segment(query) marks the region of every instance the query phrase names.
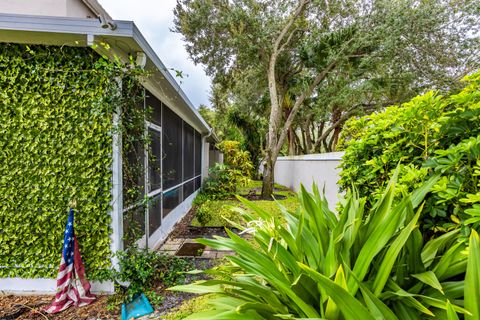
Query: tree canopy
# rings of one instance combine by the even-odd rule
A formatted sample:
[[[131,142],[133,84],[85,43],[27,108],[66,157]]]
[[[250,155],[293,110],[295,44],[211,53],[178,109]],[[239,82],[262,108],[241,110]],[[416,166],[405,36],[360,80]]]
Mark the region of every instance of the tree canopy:
[[[178,0],[175,12],[175,30],[184,36],[188,52],[194,61],[203,65],[213,80],[216,93],[224,96],[222,108],[233,108],[246,117],[259,117],[268,120],[264,149],[264,196],[270,196],[276,158],[284,149],[287,141],[289,153],[308,153],[334,149],[342,125],[350,116],[367,112],[390,104],[402,102],[427,89],[456,90],[460,78],[479,67],[479,9],[476,1],[462,0],[458,1],[370,0],[353,1],[287,0]]]

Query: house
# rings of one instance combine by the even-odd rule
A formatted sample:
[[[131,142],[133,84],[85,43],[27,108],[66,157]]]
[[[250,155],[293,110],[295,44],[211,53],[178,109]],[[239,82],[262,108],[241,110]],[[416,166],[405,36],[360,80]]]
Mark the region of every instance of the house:
[[[154,248],[161,244],[176,223],[185,215],[208,172],[208,167],[221,157],[213,147],[217,138],[132,21],[114,21],[96,0],[0,0],[0,292],[53,292],[68,207],[76,205],[76,233],[88,275],[92,281],[93,291],[113,292],[112,282],[105,281],[107,271],[117,265],[114,253],[133,243]],[[128,80],[113,67],[117,61],[145,70],[141,81],[128,87]],[[135,140],[127,124],[132,122],[133,110],[139,110],[141,134]]]

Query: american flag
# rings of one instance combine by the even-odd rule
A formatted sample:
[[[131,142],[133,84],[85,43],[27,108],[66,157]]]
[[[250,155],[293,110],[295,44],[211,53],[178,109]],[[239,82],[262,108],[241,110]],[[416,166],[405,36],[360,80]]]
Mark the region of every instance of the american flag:
[[[62,311],[71,306],[82,306],[90,304],[95,300],[95,296],[90,293],[90,284],[85,276],[85,271],[74,232],[74,210],[70,209],[68,220],[64,236],[63,251],[57,279],[57,292],[53,303],[44,310],[48,313],[57,313]]]

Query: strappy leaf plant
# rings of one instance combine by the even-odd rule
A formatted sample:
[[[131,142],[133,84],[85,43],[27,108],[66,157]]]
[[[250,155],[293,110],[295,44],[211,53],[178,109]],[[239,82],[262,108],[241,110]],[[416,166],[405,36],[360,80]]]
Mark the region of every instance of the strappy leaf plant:
[[[207,271],[214,279],[172,288],[174,290],[198,293],[214,293],[211,303],[211,309],[188,317],[188,319],[363,319],[479,319],[478,301],[480,301],[479,279],[480,247],[478,235],[473,230],[469,244],[458,230],[451,231],[436,238],[424,240],[418,226],[423,199],[439,178],[435,175],[411,194],[404,194],[399,201],[394,201],[396,182],[395,175],[378,202],[366,212],[364,198],[359,198],[354,190],[346,195],[341,211],[337,214],[329,210],[328,204],[315,187],[312,194],[303,188],[299,194],[302,206],[294,213],[282,208],[283,215],[279,217],[266,212],[251,202],[240,199],[248,210],[237,209],[248,223],[247,227],[237,226],[253,237],[249,240],[228,231],[229,238],[202,239],[197,241],[216,249],[224,248],[235,251],[226,265]]]

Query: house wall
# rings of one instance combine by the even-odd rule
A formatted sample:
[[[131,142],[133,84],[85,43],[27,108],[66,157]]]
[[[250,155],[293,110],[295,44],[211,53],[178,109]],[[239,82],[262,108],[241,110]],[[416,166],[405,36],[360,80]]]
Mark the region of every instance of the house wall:
[[[59,16],[64,17],[91,18],[96,18],[96,15],[84,5],[82,1],[78,0],[0,0],[0,13],[22,14],[27,15]]]
[[[302,183],[307,190],[311,191],[312,187],[312,183],[316,183],[321,191],[325,186],[325,195],[329,203],[329,207],[333,210],[338,200],[339,189],[338,185],[340,169],[338,167],[344,152],[333,152],[335,153],[317,154],[298,156],[278,157],[275,167],[275,182],[288,187],[295,191],[299,191]]]

